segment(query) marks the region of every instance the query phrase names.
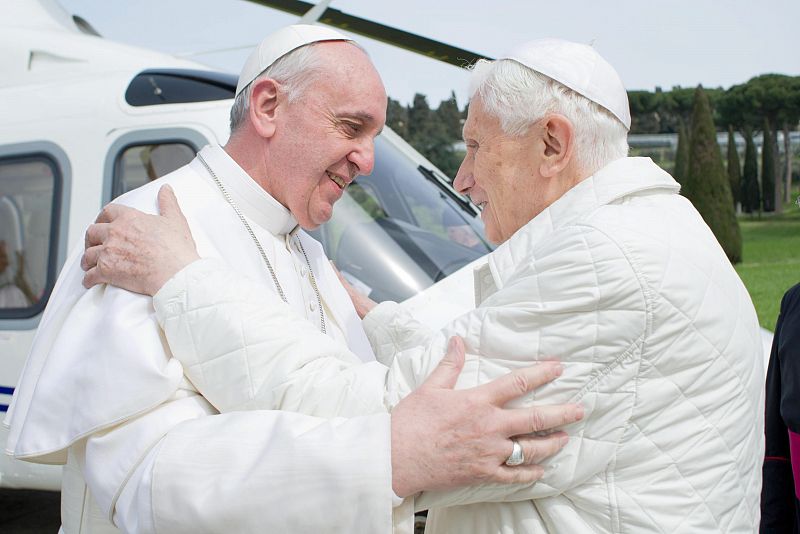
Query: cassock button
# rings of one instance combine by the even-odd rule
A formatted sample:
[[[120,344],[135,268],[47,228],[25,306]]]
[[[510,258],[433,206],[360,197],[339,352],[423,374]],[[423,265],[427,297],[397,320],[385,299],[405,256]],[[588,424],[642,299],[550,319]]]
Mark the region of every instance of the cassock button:
[[[317,310],[317,304],[315,301],[311,301],[309,304],[309,307],[312,312]]]

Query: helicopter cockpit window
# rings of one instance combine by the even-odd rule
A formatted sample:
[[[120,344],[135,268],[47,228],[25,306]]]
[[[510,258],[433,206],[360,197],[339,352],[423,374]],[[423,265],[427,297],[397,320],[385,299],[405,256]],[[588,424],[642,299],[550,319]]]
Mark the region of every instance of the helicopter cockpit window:
[[[378,136],[375,147],[375,169],[371,175],[359,177],[349,185],[341,199],[337,202],[331,221],[310,233],[319,240],[344,277],[376,301],[391,300],[402,301],[416,294],[467,264],[490,252],[492,248],[484,239],[482,223],[471,208],[462,204],[431,181],[430,172],[422,172],[418,163]]]
[[[61,177],[56,164],[45,154],[38,154],[0,159],[0,319],[33,317],[43,309],[52,286],[55,270],[55,225]]]
[[[238,79],[235,75],[208,71],[181,69],[168,69],[166,70],[147,70],[140,73],[130,82],[125,94],[126,103],[135,107],[182,103],[206,102],[233,98]]]
[[[162,142],[164,143],[128,146],[121,152],[117,159],[113,185],[113,198],[118,196],[167,174],[190,162],[194,158],[196,153],[194,148],[185,143],[177,142]]]

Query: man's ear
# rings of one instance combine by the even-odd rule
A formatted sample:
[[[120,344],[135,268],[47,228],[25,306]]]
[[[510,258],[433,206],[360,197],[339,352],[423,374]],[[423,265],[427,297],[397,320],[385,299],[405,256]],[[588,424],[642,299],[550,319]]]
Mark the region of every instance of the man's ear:
[[[274,135],[276,126],[276,116],[281,100],[281,92],[278,83],[270,78],[266,78],[255,82],[250,99],[249,118],[254,128],[259,135],[264,138],[269,138]]]
[[[567,118],[559,114],[553,114],[545,117],[543,124],[542,139],[545,148],[544,155],[539,171],[543,177],[554,177],[565,169],[571,161],[574,148],[575,134],[573,125]]]

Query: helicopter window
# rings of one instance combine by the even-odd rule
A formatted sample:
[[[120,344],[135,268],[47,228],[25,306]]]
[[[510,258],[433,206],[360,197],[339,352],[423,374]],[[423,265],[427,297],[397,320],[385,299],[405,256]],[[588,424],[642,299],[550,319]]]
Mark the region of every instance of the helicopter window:
[[[113,189],[113,198],[118,196],[167,174],[190,162],[196,155],[195,149],[186,143],[178,142],[165,142],[154,144],[140,144],[126,147],[118,156],[114,178]]]
[[[181,103],[201,102],[232,99],[234,95],[238,77],[228,74],[206,71],[175,69],[173,70],[149,70],[139,73],[131,82],[126,90],[125,99],[132,106],[146,106]]]
[[[328,222],[310,233],[322,243],[325,250],[345,278],[376,301],[389,300],[402,301],[416,294],[460,268],[492,250],[482,236],[482,225],[473,212],[458,203],[444,187],[433,183],[414,159],[379,137],[376,141],[375,170],[370,176],[360,176],[348,186]]]
[[[35,316],[43,309],[52,286],[55,270],[55,231],[61,186],[61,177],[57,166],[53,160],[44,154],[34,154],[0,159],[0,318],[25,318]]]

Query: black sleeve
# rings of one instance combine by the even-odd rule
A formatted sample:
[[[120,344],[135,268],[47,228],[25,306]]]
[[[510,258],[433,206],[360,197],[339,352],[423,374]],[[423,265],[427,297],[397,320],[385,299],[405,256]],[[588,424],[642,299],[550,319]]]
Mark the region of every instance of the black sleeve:
[[[784,295],[773,341],[766,384],[765,427],[765,451],[761,505],[761,533],[797,533],[800,526],[800,506],[798,500],[800,485],[796,485],[794,473],[800,472],[800,285],[796,285]]]

